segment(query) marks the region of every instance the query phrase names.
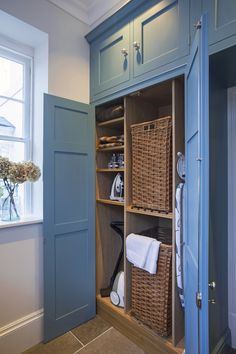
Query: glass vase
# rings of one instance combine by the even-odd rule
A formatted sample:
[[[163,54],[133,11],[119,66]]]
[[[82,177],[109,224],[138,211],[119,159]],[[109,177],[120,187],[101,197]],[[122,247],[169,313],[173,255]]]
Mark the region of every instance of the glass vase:
[[[8,195],[8,196],[4,198],[0,198],[2,199],[2,211],[1,220],[4,221],[15,221],[20,219],[19,212],[18,213],[19,205],[19,201],[18,196],[12,196]]]

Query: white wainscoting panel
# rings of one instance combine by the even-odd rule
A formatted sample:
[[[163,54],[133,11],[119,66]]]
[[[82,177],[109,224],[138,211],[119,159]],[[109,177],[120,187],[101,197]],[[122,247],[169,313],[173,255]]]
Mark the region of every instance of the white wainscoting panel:
[[[1,286],[0,305],[0,354],[19,354],[30,347],[42,341],[43,324],[43,243],[42,224],[32,224],[5,228],[1,228],[0,235],[0,282]]]

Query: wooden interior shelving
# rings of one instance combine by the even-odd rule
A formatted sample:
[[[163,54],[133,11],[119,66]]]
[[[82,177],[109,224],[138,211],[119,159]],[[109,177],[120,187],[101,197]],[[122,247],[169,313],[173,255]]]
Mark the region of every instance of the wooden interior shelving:
[[[159,348],[161,353],[182,353],[184,346],[184,312],[181,307],[176,283],[175,262],[175,217],[173,212],[175,207],[175,194],[176,186],[180,181],[175,170],[177,151],[184,152],[184,87],[182,78],[177,78],[143,90],[140,96],[127,96],[123,98],[124,106],[124,117],[109,120],[105,122],[97,122],[97,143],[101,136],[111,136],[124,134],[124,145],[101,149],[97,149],[97,168],[96,172],[97,196],[97,310],[100,315],[150,354],[157,353]],[[158,226],[171,229],[173,253],[172,262],[172,335],[168,338],[162,338],[153,331],[133,318],[129,313],[132,309],[131,288],[131,264],[124,258],[120,268],[125,274],[125,309],[114,306],[110,301],[110,298],[101,298],[100,289],[108,286],[121,245],[120,240],[110,226],[112,221],[124,221],[124,235],[125,239],[130,233],[140,233],[153,227]],[[173,182],[173,194],[172,198],[173,204],[171,213],[165,213],[138,208],[132,206],[132,148],[131,125],[148,121],[169,115],[173,118],[172,150]],[[121,173],[125,183],[124,188],[125,202],[113,201],[109,199],[112,183],[116,173]],[[111,169],[107,167],[112,155],[117,152],[124,152],[124,168]],[[98,107],[100,112],[102,107]]]
[[[171,213],[163,213],[156,211],[154,211],[146,209],[140,208],[129,206],[128,207],[127,205],[126,210],[128,213],[132,213],[136,214],[152,216],[162,218],[169,219],[173,219],[173,214]]]
[[[98,168],[97,167],[96,172],[107,173],[114,173],[123,172],[126,170],[123,168],[113,168],[115,169],[111,168]]]
[[[112,305],[109,297],[102,298],[100,295],[97,295],[97,311],[99,315],[109,322],[117,329],[131,340],[141,347],[145,348],[146,353],[155,354],[157,353],[156,347],[160,350],[160,353],[173,353],[183,354],[183,346],[173,347],[172,343],[171,338],[164,338],[157,335],[151,329],[146,326],[142,324],[129,314],[125,312],[122,308]],[[147,340],[144,347],[145,337]]]
[[[97,199],[97,202],[100,203],[109,205],[124,206],[124,202],[122,202],[106,199]]]
[[[120,145],[122,146],[117,146],[105,148],[97,148],[97,152],[107,152],[124,151],[124,145]]]
[[[121,118],[117,118],[109,120],[102,122],[97,123],[97,126],[100,127],[119,127],[124,124],[124,117],[119,117]]]

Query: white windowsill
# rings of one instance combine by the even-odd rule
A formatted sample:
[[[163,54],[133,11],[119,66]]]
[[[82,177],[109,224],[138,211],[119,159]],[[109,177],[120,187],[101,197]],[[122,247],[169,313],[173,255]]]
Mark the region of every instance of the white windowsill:
[[[15,221],[0,221],[0,229],[5,228],[17,227],[22,226],[34,224],[38,224],[43,223],[43,219],[39,217],[29,216],[27,217],[23,217],[19,220]]]

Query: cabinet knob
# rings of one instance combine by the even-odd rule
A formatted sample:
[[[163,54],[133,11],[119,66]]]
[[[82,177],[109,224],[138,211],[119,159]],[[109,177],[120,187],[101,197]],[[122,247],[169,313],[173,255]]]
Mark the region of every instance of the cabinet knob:
[[[140,43],[139,43],[135,41],[133,44],[133,47],[138,51],[140,48]]]
[[[121,52],[125,57],[129,54],[128,53],[127,49],[123,48],[121,51]]]

